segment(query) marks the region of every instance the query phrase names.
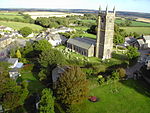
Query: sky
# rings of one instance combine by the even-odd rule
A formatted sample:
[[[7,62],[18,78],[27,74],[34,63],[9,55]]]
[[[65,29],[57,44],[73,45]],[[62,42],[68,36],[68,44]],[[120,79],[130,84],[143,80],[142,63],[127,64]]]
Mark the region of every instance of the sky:
[[[58,8],[63,9],[96,9],[98,10],[100,4],[101,6],[103,11],[104,10],[108,4],[108,9],[111,10],[112,10],[115,5],[117,11],[126,11],[143,12],[150,13],[150,0],[0,0],[0,8],[47,8],[54,9]]]

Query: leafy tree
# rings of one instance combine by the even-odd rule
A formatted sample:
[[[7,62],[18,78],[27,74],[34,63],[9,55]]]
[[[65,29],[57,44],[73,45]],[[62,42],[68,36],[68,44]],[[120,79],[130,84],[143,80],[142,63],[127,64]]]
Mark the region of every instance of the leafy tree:
[[[34,31],[29,27],[24,27],[22,28],[21,28],[19,32],[25,37],[26,37]]]
[[[45,69],[43,69],[39,72],[38,76],[40,81],[42,81],[46,79],[47,78],[46,74],[47,74]]]
[[[21,54],[19,50],[17,50],[16,55],[17,58],[21,58]]]
[[[12,57],[16,57],[16,48],[11,48],[10,51],[10,56]]]
[[[23,57],[29,58],[33,56],[33,44],[31,42],[27,42],[26,45],[22,50],[20,49],[21,52]]]
[[[47,40],[43,39],[44,40],[40,40],[34,43],[34,50],[42,52],[43,51],[51,49],[52,46]]]
[[[140,54],[138,51],[138,49],[134,47],[130,46],[128,46],[127,50],[128,48],[127,55],[129,59],[130,60],[131,60],[138,57]]]
[[[42,91],[42,95],[39,105],[39,112],[42,113],[55,113],[54,110],[54,101],[55,97],[54,99],[53,94],[51,90],[49,89],[45,89]]]
[[[67,105],[65,106],[71,105],[73,104],[82,102],[86,97],[87,99],[88,89],[88,83],[86,79],[86,75],[82,72],[80,68],[76,66],[70,66],[59,78],[56,85],[56,96],[57,98],[61,103]]]
[[[44,51],[39,55],[38,63],[39,61],[39,64],[41,64],[41,66],[45,68],[50,67],[51,69],[54,68],[57,64],[61,64],[60,65],[64,63],[65,59],[62,53],[59,51],[55,49],[52,49]]]

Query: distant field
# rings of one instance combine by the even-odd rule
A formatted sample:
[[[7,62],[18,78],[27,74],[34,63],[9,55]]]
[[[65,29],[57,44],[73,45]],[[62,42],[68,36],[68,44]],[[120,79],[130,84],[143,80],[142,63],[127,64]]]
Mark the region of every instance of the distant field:
[[[81,21],[89,23],[96,23],[96,20],[81,20]]]
[[[132,24],[129,26],[138,27],[150,27],[150,23],[142,22],[136,21],[132,21]],[[125,20],[118,20],[116,19],[115,23],[118,23],[125,22]]]
[[[144,18],[139,18],[135,20],[138,20],[136,21],[148,22],[150,23],[150,19]]]
[[[85,14],[75,13],[70,13],[56,12],[26,12],[23,14],[28,14],[34,19],[36,19],[38,17],[65,17],[69,15],[69,16],[74,15],[79,15],[83,16]]]
[[[23,19],[23,16],[19,15],[18,12],[0,12],[0,18],[6,18],[11,19],[18,18]]]
[[[0,25],[4,25],[5,26],[10,27],[17,30],[21,29],[23,27],[27,27],[25,26],[29,27],[35,31],[38,31],[43,29],[41,26],[33,24],[25,23],[19,22],[15,22],[7,21],[9,22],[5,21],[0,21]]]
[[[125,29],[127,33],[134,32],[139,33],[137,34],[141,34],[150,35],[150,27],[122,27],[120,28]]]

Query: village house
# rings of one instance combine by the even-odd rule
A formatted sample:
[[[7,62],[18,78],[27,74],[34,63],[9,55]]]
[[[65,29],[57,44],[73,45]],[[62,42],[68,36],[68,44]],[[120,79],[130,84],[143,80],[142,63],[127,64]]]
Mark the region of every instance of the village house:
[[[136,43],[137,39],[133,37],[126,37],[125,40],[124,44],[123,44],[125,47],[130,46],[132,46]]]
[[[56,46],[62,44],[64,44],[67,40],[64,36],[57,34],[49,34],[45,36],[45,39],[49,41],[48,42],[53,46]]]
[[[58,66],[52,70],[52,78],[53,84],[53,88],[56,88],[56,84],[58,79],[61,75],[62,74],[66,71],[66,69],[70,68],[67,66]]]
[[[3,37],[1,38],[0,39],[0,48],[3,48],[15,41],[15,39],[11,37]]]
[[[21,75],[18,70],[18,68],[14,68],[10,70],[9,73],[10,78],[11,78],[15,80],[20,76],[21,76]]]
[[[22,64],[24,63],[18,62],[18,58],[7,58],[3,61],[5,61],[11,64],[9,68],[10,68],[9,74],[10,78],[15,79],[20,76],[21,76],[18,70],[20,68],[24,65]]]
[[[0,31],[14,31],[12,28],[4,26],[0,26]]]
[[[148,35],[146,36],[142,36],[141,38],[137,39],[136,43],[133,45],[139,49],[146,49],[150,48],[150,36]]]

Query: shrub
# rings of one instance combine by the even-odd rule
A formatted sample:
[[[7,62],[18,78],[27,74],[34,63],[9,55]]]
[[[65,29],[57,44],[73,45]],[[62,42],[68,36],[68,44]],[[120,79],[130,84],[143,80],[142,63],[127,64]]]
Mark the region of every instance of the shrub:
[[[19,32],[25,37],[26,37],[34,31],[30,28],[28,27],[24,27],[22,28],[21,28]]]
[[[121,78],[125,77],[126,73],[125,69],[123,68],[118,68],[117,71],[119,74],[120,78]]]

